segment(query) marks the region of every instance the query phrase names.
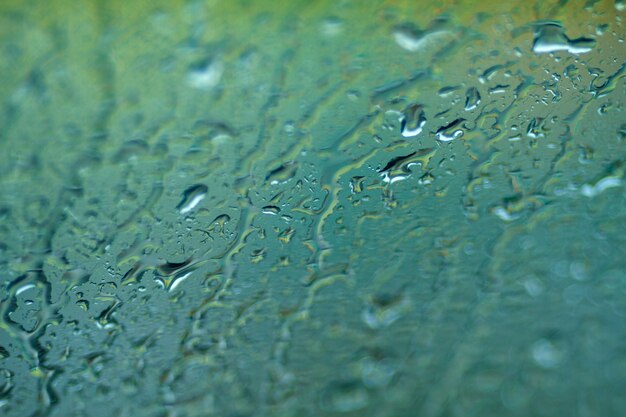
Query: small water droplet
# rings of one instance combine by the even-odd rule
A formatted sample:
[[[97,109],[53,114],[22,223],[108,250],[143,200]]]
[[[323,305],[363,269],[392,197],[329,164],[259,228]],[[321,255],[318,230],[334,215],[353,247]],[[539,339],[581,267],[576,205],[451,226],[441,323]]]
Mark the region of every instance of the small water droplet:
[[[363,191],[363,183],[365,179],[365,177],[361,176],[355,176],[351,178],[350,182],[350,186],[351,192],[355,194],[359,193]]]
[[[371,329],[378,329],[390,326],[392,324],[398,320],[409,307],[409,301],[403,294],[395,295],[384,294],[373,296],[361,315],[363,320]]]
[[[556,367],[563,359],[563,353],[551,342],[545,339],[541,339],[533,344],[532,351],[532,356],[536,363],[540,366],[547,369]]]
[[[481,99],[481,96],[479,92],[475,87],[470,87],[466,92],[465,110],[468,111],[475,109],[480,103]]]
[[[365,408],[369,403],[369,394],[365,387],[356,381],[351,381],[347,382],[335,383],[327,387],[322,396],[322,407],[329,411],[348,413]]]
[[[0,371],[0,398],[2,398],[10,392],[13,387],[12,376],[13,378],[13,372],[3,367]]]
[[[365,358],[361,364],[361,374],[364,385],[370,388],[381,388],[386,386],[390,383],[396,372],[395,367],[391,361],[387,359],[376,360],[372,358]]]
[[[339,35],[343,30],[343,24],[342,20],[336,17],[331,17],[326,19],[322,22],[321,29],[321,33],[326,36],[331,37]]]
[[[438,95],[443,98],[451,96],[456,91],[462,88],[461,86],[451,86],[442,88],[438,91]]]
[[[418,104],[410,104],[405,110],[400,120],[401,124],[401,132],[402,136],[407,137],[413,137],[417,135],[422,132],[422,129],[426,122],[425,113],[422,106]]]
[[[544,286],[542,282],[536,276],[531,276],[524,281],[524,286],[529,295],[536,297],[542,294],[544,290]]]
[[[274,215],[278,215],[280,212],[281,211],[279,207],[272,205],[267,205],[269,206],[264,206],[262,209],[262,213],[265,214]]]
[[[220,61],[213,60],[209,60],[193,66],[189,71],[187,77],[187,82],[191,87],[204,90],[210,89],[218,85],[221,79],[223,72],[223,67]]]

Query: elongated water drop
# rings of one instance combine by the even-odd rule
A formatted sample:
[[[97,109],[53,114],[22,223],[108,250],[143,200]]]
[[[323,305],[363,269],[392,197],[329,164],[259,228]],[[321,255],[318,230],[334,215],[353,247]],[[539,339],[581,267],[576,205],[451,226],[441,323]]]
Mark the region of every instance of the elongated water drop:
[[[197,184],[192,186],[185,190],[183,194],[183,198],[176,208],[178,209],[181,214],[185,214],[192,210],[205,198],[208,191],[208,186],[201,184]]]

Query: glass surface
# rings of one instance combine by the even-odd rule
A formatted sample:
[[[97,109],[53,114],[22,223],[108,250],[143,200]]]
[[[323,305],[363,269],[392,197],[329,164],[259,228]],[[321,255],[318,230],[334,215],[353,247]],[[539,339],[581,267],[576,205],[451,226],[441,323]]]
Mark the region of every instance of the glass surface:
[[[246,416],[521,416],[619,416],[626,412],[626,155],[624,1],[243,1],[47,1],[3,0],[0,9],[0,415],[7,417],[135,416],[139,417]]]

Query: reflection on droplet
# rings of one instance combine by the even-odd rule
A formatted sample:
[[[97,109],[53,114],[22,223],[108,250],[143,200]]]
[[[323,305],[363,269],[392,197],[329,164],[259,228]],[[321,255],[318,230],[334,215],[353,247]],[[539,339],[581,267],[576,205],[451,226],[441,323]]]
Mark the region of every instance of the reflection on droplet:
[[[509,222],[517,219],[518,217],[512,213],[504,207],[500,206],[495,206],[491,211],[492,213],[502,220],[506,222]]]
[[[177,287],[190,276],[191,276],[192,272],[193,271],[191,271],[179,276],[175,276],[170,284],[168,291],[171,292]]]
[[[17,296],[30,289],[35,288],[36,288],[36,285],[34,284],[29,284],[25,285],[16,290],[15,295]]]

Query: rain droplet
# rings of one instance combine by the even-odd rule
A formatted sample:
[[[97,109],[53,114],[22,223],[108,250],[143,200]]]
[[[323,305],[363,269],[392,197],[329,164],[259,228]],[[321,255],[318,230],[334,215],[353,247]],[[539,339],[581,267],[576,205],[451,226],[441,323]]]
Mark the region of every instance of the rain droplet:
[[[328,387],[323,394],[322,399],[322,407],[330,411],[341,412],[351,412],[365,408],[369,402],[369,398],[368,391],[359,383],[355,381],[348,381],[350,382],[335,383]]]
[[[481,101],[481,97],[479,92],[475,87],[471,87],[466,91],[466,95],[465,110],[467,111],[475,109]]]
[[[451,96],[453,93],[462,88],[461,86],[451,86],[442,88],[438,91],[438,95],[443,98]]]
[[[409,306],[409,300],[401,294],[399,295],[392,295],[384,294],[374,296],[362,314],[363,321],[372,329],[378,329],[390,326],[392,324],[399,319],[408,308]]]
[[[562,360],[563,354],[554,344],[549,341],[545,339],[541,339],[533,344],[532,351],[532,356],[537,364],[544,368],[553,368],[557,366]]]
[[[402,136],[407,137],[413,137],[417,135],[422,132],[422,129],[426,122],[425,114],[422,106],[418,104],[411,104],[406,108],[400,121],[401,123],[401,132]]]
[[[448,142],[463,136],[464,132],[459,127],[465,119],[456,119],[450,123],[438,129],[436,133],[437,139],[442,142]]]
[[[10,392],[13,387],[13,380],[12,382],[13,373],[8,369],[2,368],[0,371],[0,398],[2,398]]]
[[[274,169],[268,173],[265,179],[273,185],[286,182],[290,180],[295,174],[299,166],[298,162],[294,161],[290,161],[285,163]]]
[[[208,191],[208,186],[201,184],[197,184],[186,189],[183,194],[183,198],[176,208],[178,209],[181,214],[185,214],[193,209],[205,198]]]
[[[192,66],[187,76],[187,82],[191,87],[204,90],[212,88],[218,85],[223,73],[223,67],[220,61],[211,60]]]
[[[330,17],[323,21],[321,27],[321,33],[326,36],[332,37],[338,35],[342,32],[343,28],[343,23],[341,19],[334,17]]]
[[[446,30],[436,29],[420,30],[411,24],[404,24],[396,27],[393,32],[394,39],[400,47],[410,52],[416,52],[426,47],[431,44],[451,36],[450,32]]]
[[[351,178],[350,182],[350,186],[351,192],[355,194],[363,191],[363,183],[365,179],[365,177],[361,176],[355,176]]]
[[[274,215],[278,215],[280,212],[281,211],[279,207],[272,205],[267,205],[269,206],[264,206],[262,209],[262,213],[265,214]]]
[[[593,185],[589,184],[584,184],[581,189],[581,194],[585,196],[590,198],[594,197],[605,190],[609,188],[617,187],[621,186],[622,182],[622,178],[615,176],[609,176],[604,178],[603,178]]]
[[[371,358],[365,358],[361,365],[361,374],[364,385],[370,388],[381,388],[387,386],[395,375],[396,371],[395,367],[392,362],[386,359],[378,360]]]
[[[595,45],[596,41],[592,39],[583,37],[572,40],[565,35],[562,25],[558,22],[554,21],[540,22],[535,29],[535,36],[532,49],[534,53],[550,53],[560,51],[566,51],[575,54],[590,52]]]
[[[542,294],[544,290],[544,285],[536,276],[531,276],[524,281],[524,286],[529,295],[536,297]]]

